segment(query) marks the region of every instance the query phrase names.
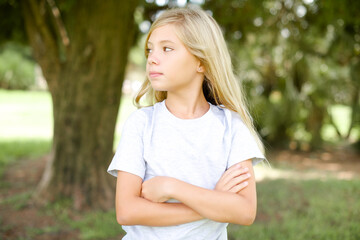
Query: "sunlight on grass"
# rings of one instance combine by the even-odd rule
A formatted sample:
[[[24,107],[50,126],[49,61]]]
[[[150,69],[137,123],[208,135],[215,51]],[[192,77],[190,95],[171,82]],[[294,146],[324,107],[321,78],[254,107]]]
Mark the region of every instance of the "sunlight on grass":
[[[337,171],[331,172],[322,170],[310,169],[301,171],[292,169],[285,169],[273,167],[263,166],[255,166],[254,169],[256,177],[256,181],[258,182],[266,180],[285,179],[296,179],[300,180],[321,179],[333,179],[350,180],[355,178],[359,179],[360,176],[354,172],[344,171]]]
[[[51,139],[53,122],[52,117],[52,105],[50,96],[48,92],[10,91],[0,90],[0,139],[17,139],[21,138],[36,139]]]

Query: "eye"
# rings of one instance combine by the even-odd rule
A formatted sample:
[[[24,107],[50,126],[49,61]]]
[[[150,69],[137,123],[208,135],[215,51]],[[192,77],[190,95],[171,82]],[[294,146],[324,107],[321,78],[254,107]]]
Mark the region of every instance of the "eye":
[[[169,52],[173,50],[173,49],[168,47],[164,47],[163,49],[165,52]]]
[[[148,48],[145,50],[147,54],[152,52],[152,49]]]

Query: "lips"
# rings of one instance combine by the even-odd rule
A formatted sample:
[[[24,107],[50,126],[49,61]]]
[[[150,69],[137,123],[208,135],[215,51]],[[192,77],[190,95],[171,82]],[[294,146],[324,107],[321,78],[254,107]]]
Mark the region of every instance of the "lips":
[[[150,71],[149,73],[149,77],[151,78],[155,78],[163,75],[163,73],[158,72],[154,71]]]

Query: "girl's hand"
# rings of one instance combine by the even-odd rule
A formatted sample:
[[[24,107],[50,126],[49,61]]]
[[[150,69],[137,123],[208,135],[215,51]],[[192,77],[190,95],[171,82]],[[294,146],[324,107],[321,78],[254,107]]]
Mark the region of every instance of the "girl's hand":
[[[156,176],[142,183],[141,197],[153,202],[164,202],[170,199],[169,194],[168,195],[171,186],[170,184],[174,179],[170,177],[158,176]]]
[[[241,163],[239,163],[234,165],[227,170],[226,170],[217,183],[215,187],[215,190],[228,192],[237,193],[239,192],[246,187],[247,187],[248,183],[246,180],[251,176],[248,168],[241,167]]]

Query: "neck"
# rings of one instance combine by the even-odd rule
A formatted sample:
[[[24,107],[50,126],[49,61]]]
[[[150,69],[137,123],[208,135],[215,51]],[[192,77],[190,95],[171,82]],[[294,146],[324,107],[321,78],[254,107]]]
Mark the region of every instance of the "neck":
[[[198,91],[187,91],[183,94],[172,92],[167,92],[167,98],[165,101],[166,106],[170,112],[174,115],[179,118],[186,119],[198,118],[205,114],[209,110],[210,106],[205,97],[203,93],[202,89],[198,89]]]

